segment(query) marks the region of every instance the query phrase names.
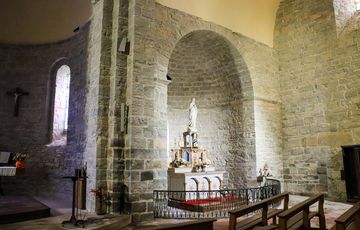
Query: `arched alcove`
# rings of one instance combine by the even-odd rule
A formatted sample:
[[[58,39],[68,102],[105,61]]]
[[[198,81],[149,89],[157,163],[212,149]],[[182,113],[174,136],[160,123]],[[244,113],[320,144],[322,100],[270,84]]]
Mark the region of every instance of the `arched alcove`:
[[[168,87],[168,131],[170,148],[178,143],[187,127],[188,109],[191,99],[195,97],[198,110],[197,128],[199,133],[199,145],[209,149],[209,158],[216,169],[226,171],[226,177],[231,187],[245,185],[247,176],[246,168],[256,158],[246,151],[246,145],[252,143],[246,141],[245,135],[254,128],[245,123],[246,104],[241,82],[242,74],[248,74],[248,70],[240,57],[234,57],[235,48],[224,38],[215,32],[204,30],[198,30],[190,33],[180,39],[170,57],[168,68],[168,75],[173,79]]]

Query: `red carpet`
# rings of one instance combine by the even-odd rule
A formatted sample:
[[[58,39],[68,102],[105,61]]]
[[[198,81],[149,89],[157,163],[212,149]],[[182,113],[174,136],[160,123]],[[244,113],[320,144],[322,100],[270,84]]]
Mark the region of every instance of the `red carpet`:
[[[203,205],[211,205],[215,203],[220,203],[226,201],[224,202],[235,199],[239,199],[241,197],[235,196],[223,196],[225,197],[220,197],[204,199],[196,200],[191,200],[183,202],[179,202],[181,203],[179,204],[192,206]]]

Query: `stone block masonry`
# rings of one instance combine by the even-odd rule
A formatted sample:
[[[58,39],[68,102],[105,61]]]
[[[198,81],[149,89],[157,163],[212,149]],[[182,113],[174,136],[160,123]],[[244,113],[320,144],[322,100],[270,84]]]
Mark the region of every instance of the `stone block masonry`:
[[[152,0],[92,0],[94,7],[94,16],[91,22],[72,38],[59,43],[37,46],[0,46],[0,78],[0,89],[5,92],[8,86],[17,83],[31,94],[23,100],[20,114],[26,114],[15,121],[11,116],[11,100],[0,95],[0,115],[6,121],[0,124],[0,144],[4,150],[36,152],[29,162],[30,173],[16,178],[20,183],[5,182],[9,191],[23,191],[22,186],[29,186],[35,195],[70,197],[71,184],[64,186],[59,177],[73,174],[73,169],[85,160],[88,164],[88,190],[101,186],[111,195],[112,212],[130,212],[135,222],[153,218],[153,202],[152,197],[154,189],[167,189],[167,139],[173,140],[186,126],[186,110],[191,97],[196,97],[199,103],[199,124],[201,144],[210,147],[211,157],[216,166],[227,171],[229,185],[233,187],[246,186],[246,182],[256,176],[257,168],[267,163],[277,179],[282,177],[282,129],[280,92],[277,57],[273,49],[218,25],[157,4]],[[71,71],[68,141],[66,146],[47,146],[50,130],[52,83],[50,74],[51,65],[58,59],[68,61]],[[129,56],[122,53],[117,48],[125,36],[130,41],[131,47]],[[129,106],[128,129],[122,128],[122,104]],[[325,176],[324,162],[315,167],[323,181]],[[94,210],[94,198],[89,196],[87,204],[90,210]],[[173,76],[173,83],[165,80],[168,73]],[[333,138],[331,136],[318,139],[320,143]],[[170,138],[168,134],[168,122],[170,126]],[[359,131],[350,134],[360,136]],[[293,172],[288,166],[285,171]],[[315,139],[309,138],[309,142],[313,143]],[[295,132],[291,128],[285,132]],[[57,65],[67,63],[58,61]],[[342,126],[352,126],[346,123]],[[310,118],[305,121],[311,123]]]
[[[30,156],[26,163],[26,173],[10,178],[4,178],[5,194],[41,196],[67,200],[71,195],[72,187],[71,182],[62,179],[61,176],[74,175],[74,169],[82,163],[87,139],[87,123],[86,118],[89,112],[84,108],[87,102],[86,93],[88,89],[87,80],[87,49],[89,30],[89,25],[85,25],[74,37],[57,43],[42,45],[25,45],[21,46],[0,44],[0,91],[5,92],[17,87],[29,92],[28,96],[21,98],[18,117],[13,117],[13,99],[4,94],[0,95],[0,115],[1,119],[0,128],[0,151],[25,152]],[[52,123],[54,111],[55,82],[57,70],[63,65],[68,65],[71,71],[70,84],[69,116],[68,123],[67,142],[62,145],[48,145],[52,140]]]
[[[218,140],[227,143],[219,147],[214,145],[213,155],[218,166],[225,167],[227,157],[229,176],[236,186],[244,185],[247,180],[256,177],[256,158],[263,159],[262,148],[267,148],[266,154],[270,155],[279,156],[281,145],[281,124],[277,116],[279,105],[278,84],[275,73],[278,67],[271,49],[239,34],[235,34],[224,28],[178,11],[164,7],[151,1],[131,1],[129,7],[129,36],[132,43],[132,48],[129,58],[127,100],[130,106],[128,144],[129,150],[125,155],[125,183],[129,190],[129,206],[133,214],[134,221],[144,220],[152,217],[152,189],[166,189],[167,149],[167,123],[179,119],[171,112],[176,110],[180,116],[187,107],[188,87],[208,94],[200,99],[206,107],[217,113],[218,125],[208,129],[204,121],[204,140],[210,143],[211,138],[224,136],[235,146],[226,147],[228,141]],[[176,46],[183,37],[191,33],[196,36],[206,35],[203,40],[198,40],[204,49],[212,47],[208,52],[198,49],[199,53],[186,54],[191,60],[174,56],[181,54],[176,53]],[[259,133],[264,132],[270,133],[274,130],[275,135],[264,134],[262,139],[256,139],[255,132],[255,126],[257,122],[254,111],[261,108],[264,112],[275,114],[262,122],[267,123],[273,123],[270,132],[267,127],[259,129]],[[218,60],[216,71],[210,72],[211,62],[206,65],[206,72],[196,71],[196,67],[191,69],[186,67],[196,64],[202,60]],[[166,73],[180,71],[174,79],[174,84],[180,87],[171,86],[166,79]],[[273,108],[264,103],[255,108],[254,98],[260,99],[270,98]],[[282,165],[278,165],[279,157],[269,165],[276,173],[281,171]],[[188,86],[181,85],[182,77],[189,76],[194,83]],[[212,36],[219,46],[206,47]],[[205,120],[210,122],[214,120],[204,111]],[[214,53],[225,47],[226,51],[220,51],[226,56]],[[224,92],[225,90],[211,90],[217,87],[221,89],[237,89]],[[191,41],[188,45],[200,45]],[[195,57],[201,57],[201,52],[205,52],[200,60]],[[215,133],[215,129],[224,130],[221,132]],[[259,145],[259,155],[255,153]],[[185,68],[179,68],[182,62]],[[228,109],[221,111],[225,107],[220,105],[225,105]],[[220,80],[220,76],[225,78],[225,81]],[[181,130],[176,122],[176,129]],[[276,147],[271,149],[269,143]],[[231,61],[225,64],[226,60]]]
[[[209,157],[217,170],[222,170],[227,171],[227,180],[225,184],[229,187],[237,187],[246,183],[246,172],[239,170],[238,174],[231,173],[236,164],[242,164],[245,158],[244,149],[245,144],[243,137],[242,118],[243,107],[242,109],[240,75],[237,71],[234,61],[227,43],[218,35],[209,31],[199,31],[187,35],[179,41],[170,58],[168,73],[171,76],[172,80],[168,88],[168,111],[169,137],[170,147],[176,147],[174,140],[180,141],[181,134],[186,130],[188,119],[187,108],[192,98],[196,98],[196,103],[199,109],[198,120],[198,131],[200,135],[199,144],[209,149]]]
[[[343,167],[341,146],[359,143],[359,138],[356,133],[360,126],[359,108],[357,104],[360,92],[359,86],[358,65],[359,29],[349,31],[338,36],[337,32],[342,31],[345,24],[344,19],[350,12],[345,11],[346,1],[328,1],[282,1],[278,10],[277,17],[274,43],[279,61],[280,71],[281,93],[283,105],[284,174],[286,189],[293,192],[311,194],[319,192],[327,192],[330,198],[341,200],[346,200],[345,182],[340,179],[340,171]]]

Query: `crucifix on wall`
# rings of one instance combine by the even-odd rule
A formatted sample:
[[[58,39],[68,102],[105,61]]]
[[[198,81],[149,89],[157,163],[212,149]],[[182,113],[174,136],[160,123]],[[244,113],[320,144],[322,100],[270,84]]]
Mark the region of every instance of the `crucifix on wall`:
[[[20,97],[22,96],[29,95],[29,93],[27,92],[22,91],[19,87],[17,87],[12,91],[7,92],[7,95],[13,96],[14,98],[14,116],[17,117],[18,115],[19,109],[19,105]]]

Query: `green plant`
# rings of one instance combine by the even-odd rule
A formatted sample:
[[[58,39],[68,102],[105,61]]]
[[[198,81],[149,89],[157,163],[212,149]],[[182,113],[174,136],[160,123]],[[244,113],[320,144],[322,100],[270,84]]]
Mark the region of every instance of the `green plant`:
[[[264,176],[266,177],[271,176],[271,173],[269,168],[267,164],[265,164],[262,169],[261,167],[259,170],[259,176]]]
[[[24,153],[14,153],[14,154],[13,158],[12,158],[14,162],[21,161],[19,162],[23,162],[27,159],[25,158],[28,158],[28,154]]]
[[[102,198],[104,196],[103,189],[100,187],[96,189],[91,189],[90,192],[94,194],[94,196],[98,198]]]
[[[184,165],[185,166],[189,166],[189,162],[185,161],[184,159],[180,158],[181,159],[176,159],[171,162],[170,161],[170,166],[174,168],[177,168]]]

